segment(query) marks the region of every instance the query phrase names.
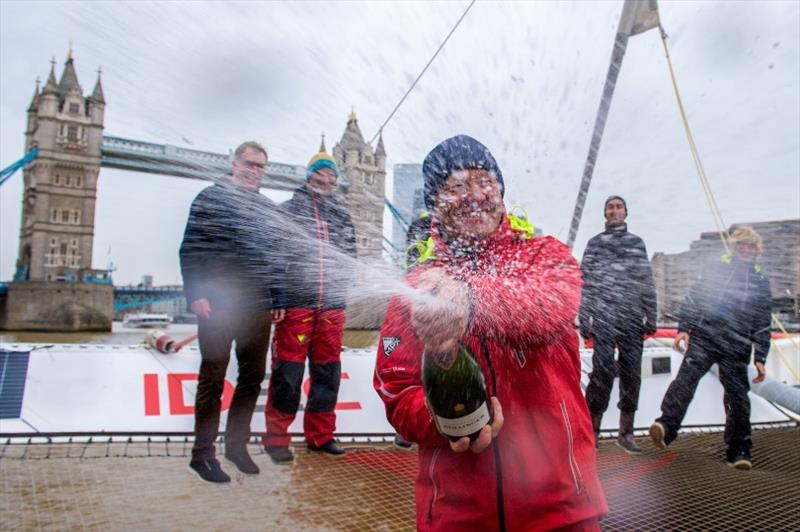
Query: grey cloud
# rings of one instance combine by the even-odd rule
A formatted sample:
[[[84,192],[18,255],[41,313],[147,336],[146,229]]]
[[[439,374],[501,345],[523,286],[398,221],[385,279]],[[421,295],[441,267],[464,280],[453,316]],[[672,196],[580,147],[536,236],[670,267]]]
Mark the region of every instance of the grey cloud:
[[[106,133],[175,144],[185,135],[199,148],[224,152],[246,137],[264,141],[274,160],[303,164],[318,145],[320,131],[325,131],[332,147],[353,104],[365,136],[372,136],[458,17],[467,3],[62,3],[0,3],[0,48],[4,74],[0,80],[0,166],[21,157],[24,122],[35,76],[46,76],[50,56],[55,53],[60,67],[70,37],[75,41],[77,70],[85,90],[93,84],[95,67],[102,64],[108,101]],[[494,149],[507,177],[508,202],[524,204],[536,225],[565,238],[604,80],[621,3],[477,3],[383,134],[390,163],[419,162],[436,142],[457,133],[470,133]],[[681,89],[703,160],[729,222],[795,217],[800,213],[800,72],[800,9],[796,2],[716,3],[660,2]],[[713,228],[690,158],[657,34],[652,32],[631,38],[575,250],[579,255],[586,240],[602,228],[602,201],[609,191],[622,194],[631,204],[631,229],[645,238],[649,251],[679,251],[701,232]],[[153,231],[170,231],[164,243],[175,241],[197,182],[102,171],[99,198],[95,265],[104,266],[107,247],[145,249]],[[15,261],[21,191],[8,183],[0,192],[0,278],[9,278]],[[120,266],[118,281],[136,281],[146,267],[164,282],[173,282],[178,268],[174,250],[158,250],[147,265],[133,257],[113,258]],[[119,202],[133,196],[150,202],[149,221],[137,232],[130,232]]]

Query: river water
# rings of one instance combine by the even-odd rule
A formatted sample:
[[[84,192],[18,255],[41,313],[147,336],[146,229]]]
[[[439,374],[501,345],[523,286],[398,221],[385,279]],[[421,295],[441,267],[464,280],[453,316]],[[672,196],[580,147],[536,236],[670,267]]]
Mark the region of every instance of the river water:
[[[121,322],[112,322],[112,332],[71,332],[67,333],[12,331],[0,331],[0,343],[25,343],[48,344],[60,343],[81,344],[102,344],[133,345],[142,344],[150,329],[124,327]],[[366,330],[345,330],[344,343],[345,347],[359,348],[375,345],[378,338],[378,332]],[[195,334],[197,330],[197,324],[172,324],[163,331],[175,340],[179,341]],[[188,345],[198,345],[196,340]]]
[[[150,329],[124,327],[121,322],[112,322],[112,332],[38,332],[16,331],[0,331],[0,342],[9,343],[44,343],[101,344],[134,345],[143,343]],[[193,324],[173,324],[163,330],[177,341],[197,333],[197,325]],[[196,341],[189,345],[196,345]]]

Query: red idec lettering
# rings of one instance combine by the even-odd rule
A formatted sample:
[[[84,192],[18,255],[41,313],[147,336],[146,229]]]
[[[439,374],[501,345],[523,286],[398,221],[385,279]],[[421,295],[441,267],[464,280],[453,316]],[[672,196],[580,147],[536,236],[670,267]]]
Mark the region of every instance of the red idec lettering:
[[[156,416],[160,415],[160,404],[159,391],[158,374],[144,374],[144,412],[145,416]]]
[[[190,415],[194,414],[194,405],[187,405],[185,402],[183,382],[189,380],[198,380],[198,373],[169,373],[167,376],[169,401],[170,405],[170,415]],[[224,380],[221,401],[221,412],[228,409],[232,400],[234,388],[227,380]]]

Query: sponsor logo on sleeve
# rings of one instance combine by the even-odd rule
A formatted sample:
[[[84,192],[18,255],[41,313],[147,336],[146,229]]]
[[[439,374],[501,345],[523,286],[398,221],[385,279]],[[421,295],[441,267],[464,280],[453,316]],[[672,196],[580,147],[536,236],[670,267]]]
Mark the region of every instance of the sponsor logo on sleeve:
[[[384,337],[382,340],[384,355],[387,359],[391,355],[394,350],[400,345],[400,337]]]

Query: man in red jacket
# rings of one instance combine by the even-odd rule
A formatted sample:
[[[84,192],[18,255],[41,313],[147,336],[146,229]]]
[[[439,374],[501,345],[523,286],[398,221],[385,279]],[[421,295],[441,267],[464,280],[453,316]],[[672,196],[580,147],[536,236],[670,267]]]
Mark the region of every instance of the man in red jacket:
[[[418,530],[599,530],[599,519],[608,509],[596,472],[592,427],[580,386],[580,362],[577,337],[572,326],[580,299],[581,273],[567,246],[551,237],[535,238],[529,223],[507,215],[502,200],[504,185],[501,171],[488,149],[474,138],[461,135],[443,141],[427,155],[423,165],[426,204],[431,214],[431,235],[426,244],[426,259],[406,277],[412,290],[391,300],[382,328],[373,383],[385,405],[388,419],[402,437],[419,444],[419,468],[415,487]],[[420,375],[423,350],[443,352],[455,349],[462,342],[474,355],[484,374],[493,412],[493,421],[482,428],[474,442],[466,436],[452,443],[438,432],[427,408]]]

